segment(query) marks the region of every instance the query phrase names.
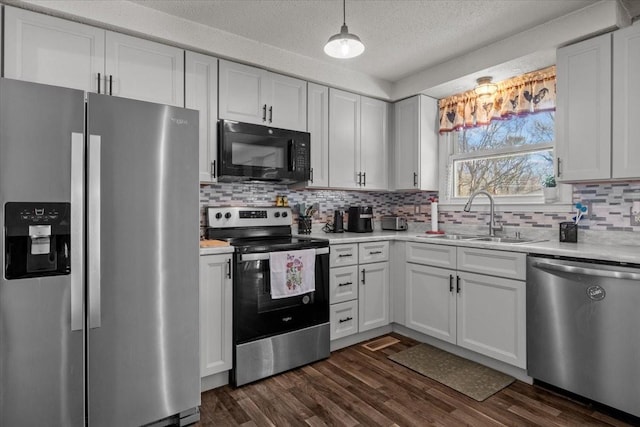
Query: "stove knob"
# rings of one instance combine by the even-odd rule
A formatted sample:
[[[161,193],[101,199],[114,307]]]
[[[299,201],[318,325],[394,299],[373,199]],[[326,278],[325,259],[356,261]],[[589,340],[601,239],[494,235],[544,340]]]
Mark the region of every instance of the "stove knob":
[[[222,218],[222,213],[219,212],[215,214],[215,218],[219,220],[220,219]]]
[[[228,213],[224,213],[226,214],[224,215],[226,219],[230,219],[232,215],[230,212],[226,212]]]
[[[289,215],[288,214],[285,210],[285,212],[282,212],[282,217],[285,218]]]
[[[279,218],[280,217],[280,213],[279,212],[275,212],[274,216],[276,217],[274,218]]]

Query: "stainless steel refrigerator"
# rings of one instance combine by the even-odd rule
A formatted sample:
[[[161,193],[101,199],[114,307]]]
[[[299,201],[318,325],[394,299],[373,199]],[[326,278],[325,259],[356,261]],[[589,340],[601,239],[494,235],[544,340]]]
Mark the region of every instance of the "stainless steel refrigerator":
[[[198,322],[198,266],[199,208],[198,165],[198,111],[0,78],[0,223],[4,225],[1,241],[4,267],[0,285],[0,426],[137,426],[159,421],[188,423],[196,419],[200,398]]]

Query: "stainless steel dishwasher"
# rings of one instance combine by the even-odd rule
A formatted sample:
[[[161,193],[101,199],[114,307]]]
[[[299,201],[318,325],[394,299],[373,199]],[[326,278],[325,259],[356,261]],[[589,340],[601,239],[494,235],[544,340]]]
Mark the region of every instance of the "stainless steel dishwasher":
[[[529,256],[527,264],[527,373],[533,378],[634,415],[640,417],[640,266],[630,266],[586,260],[564,259]]]

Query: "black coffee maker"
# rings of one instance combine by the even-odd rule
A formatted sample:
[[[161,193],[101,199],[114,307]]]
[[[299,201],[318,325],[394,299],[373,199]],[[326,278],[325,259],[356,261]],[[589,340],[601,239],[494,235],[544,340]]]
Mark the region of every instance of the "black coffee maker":
[[[348,231],[360,233],[369,232],[373,232],[373,210],[372,206],[353,206],[349,207],[348,214]]]

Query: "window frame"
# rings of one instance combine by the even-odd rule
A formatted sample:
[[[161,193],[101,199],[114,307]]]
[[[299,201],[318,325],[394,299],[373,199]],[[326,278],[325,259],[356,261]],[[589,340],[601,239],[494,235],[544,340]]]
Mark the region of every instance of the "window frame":
[[[454,174],[453,161],[462,160],[468,160],[513,154],[525,153],[551,149],[554,160],[554,172],[556,168],[555,141],[526,145],[502,147],[491,150],[479,151],[473,151],[466,153],[455,153],[459,131],[453,131],[440,134],[438,138],[439,153],[439,198],[440,206],[445,208],[449,207],[456,210],[467,202],[468,197],[453,197]],[[558,200],[552,203],[545,203],[543,195],[527,196],[495,196],[496,205],[502,210],[530,210],[538,212],[556,212],[571,208],[572,186],[558,183]],[[481,211],[489,206],[488,198],[484,197],[474,200],[474,206],[479,206]]]

